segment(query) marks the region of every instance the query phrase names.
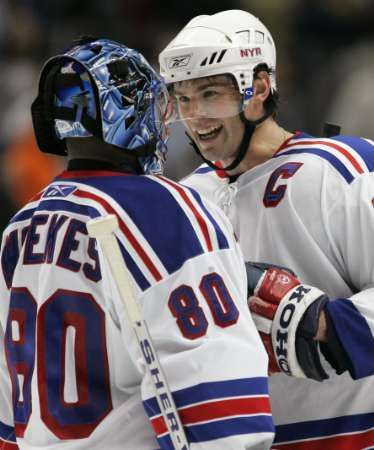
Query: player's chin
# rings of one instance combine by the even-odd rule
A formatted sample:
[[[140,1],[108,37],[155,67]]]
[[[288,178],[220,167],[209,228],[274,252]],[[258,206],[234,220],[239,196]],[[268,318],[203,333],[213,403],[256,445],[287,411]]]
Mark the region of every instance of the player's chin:
[[[222,158],[224,152],[223,149],[223,144],[221,136],[217,137],[209,140],[205,139],[204,140],[200,139],[196,139],[195,142],[203,156],[207,159],[211,160],[211,161],[223,159]]]
[[[212,147],[207,146],[203,146],[203,147],[198,145],[200,151],[204,158],[210,161],[216,161],[221,160],[221,153],[216,147],[210,146]]]

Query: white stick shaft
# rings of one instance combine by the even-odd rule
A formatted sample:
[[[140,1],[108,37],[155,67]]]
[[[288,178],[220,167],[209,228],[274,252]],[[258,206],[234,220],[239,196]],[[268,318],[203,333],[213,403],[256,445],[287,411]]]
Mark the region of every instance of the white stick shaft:
[[[91,220],[87,224],[87,229],[90,236],[96,238],[109,265],[112,274],[117,286],[118,290],[135,333],[151,379],[154,385],[157,400],[175,450],[188,450],[189,447],[179,415],[165,377],[151,338],[146,322],[143,320],[140,308],[136,300],[126,266],[117,240],[114,233],[118,228],[118,222],[116,216],[111,215]]]

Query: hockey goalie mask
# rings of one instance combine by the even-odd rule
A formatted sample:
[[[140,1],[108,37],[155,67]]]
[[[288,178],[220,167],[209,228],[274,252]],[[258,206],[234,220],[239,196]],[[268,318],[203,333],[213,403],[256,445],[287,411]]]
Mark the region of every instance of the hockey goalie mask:
[[[186,101],[190,99],[176,95],[176,108],[174,108],[173,120],[182,120],[191,118],[196,116],[218,118],[230,117],[240,114],[252,96],[253,72],[256,66],[265,63],[270,71],[271,90],[276,90],[275,74],[276,56],[275,46],[269,31],[258,19],[249,13],[238,10],[231,10],[215,14],[211,16],[203,15],[192,19],[167,47],[159,55],[160,71],[167,84],[173,84],[173,92],[178,92],[178,87],[188,86],[188,82],[194,83],[190,80],[205,78],[207,82],[221,79],[217,75],[231,74],[232,91],[236,91],[236,95],[222,95],[221,85],[213,85],[214,91],[207,92],[205,96],[195,97],[196,102],[190,102],[188,112],[186,108]]]
[[[152,68],[141,54],[134,50],[110,40],[98,39],[74,46],[66,53],[50,59],[45,65],[42,71],[39,84],[39,94],[32,106],[32,115],[35,132],[39,148],[45,152],[66,155],[65,138],[76,138],[94,136],[127,152],[131,152],[137,156],[144,173],[162,173],[166,152],[166,141],[168,137],[168,131],[165,124],[171,111],[168,92],[161,78]]]

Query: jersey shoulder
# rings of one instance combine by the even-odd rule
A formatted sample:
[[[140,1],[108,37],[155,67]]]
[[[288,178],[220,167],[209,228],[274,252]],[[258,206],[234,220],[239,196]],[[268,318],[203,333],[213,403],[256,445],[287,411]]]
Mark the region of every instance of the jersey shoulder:
[[[230,182],[229,177],[223,170],[216,170],[206,164],[202,164],[193,172],[180,181],[184,186],[188,186],[211,201],[215,204],[221,207],[221,193]]]
[[[285,143],[274,156],[275,159],[290,156],[297,157],[307,166],[304,170],[312,170],[321,165],[321,163],[345,183],[350,184],[356,179],[366,173],[374,172],[374,142],[360,137],[339,135],[329,138],[316,138],[303,133],[299,133]]]
[[[218,187],[227,184],[229,181],[229,176],[222,170],[217,170],[204,163],[187,176],[180,180],[180,183],[198,190],[199,191],[203,190],[207,190],[207,188]]]
[[[73,207],[90,208],[90,218],[108,214],[115,214],[118,218],[120,230],[119,235],[124,257],[131,272],[139,287],[143,290],[164,279],[181,268],[184,262],[202,254],[230,248],[230,238],[228,230],[216,218],[216,213],[212,211],[195,191],[161,176],[114,175],[64,179],[66,189],[70,182],[72,187],[76,187],[64,201],[74,201]],[[56,180],[54,184],[59,184],[62,180]]]

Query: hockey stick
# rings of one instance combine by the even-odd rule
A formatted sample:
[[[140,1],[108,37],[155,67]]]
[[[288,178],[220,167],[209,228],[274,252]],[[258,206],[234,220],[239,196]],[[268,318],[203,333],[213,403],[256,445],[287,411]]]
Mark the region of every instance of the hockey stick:
[[[112,274],[117,286],[121,298],[134,331],[150,377],[154,385],[157,401],[166,425],[175,450],[188,450],[189,447],[180,418],[171,393],[159,361],[146,322],[142,317],[140,308],[135,298],[132,288],[127,268],[114,232],[119,229],[117,218],[114,214],[97,218],[87,222],[87,228],[89,235],[97,240],[109,265]]]

